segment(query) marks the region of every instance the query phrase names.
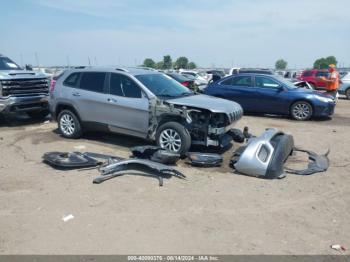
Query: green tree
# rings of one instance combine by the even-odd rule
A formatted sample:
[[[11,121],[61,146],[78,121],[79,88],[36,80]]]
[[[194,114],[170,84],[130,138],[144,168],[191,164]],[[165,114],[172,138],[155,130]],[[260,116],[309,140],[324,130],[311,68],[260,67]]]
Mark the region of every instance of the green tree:
[[[275,64],[275,68],[278,70],[285,70],[287,67],[287,63],[288,65],[287,61],[283,60],[284,59],[281,59],[277,60]]]
[[[193,69],[197,68],[197,66],[194,62],[190,62],[189,64],[188,62],[188,69]]]
[[[170,55],[167,55],[163,57],[163,69],[171,69],[172,67],[172,59]]]
[[[315,61],[313,65],[313,68],[316,69],[326,69],[331,64],[337,65],[337,61],[335,56],[329,56],[325,58],[320,58]]]
[[[187,69],[188,65],[188,59],[185,57],[180,57],[175,61],[174,66],[174,68],[178,69],[182,68],[183,69]]]
[[[157,68],[155,69],[160,69],[161,70],[165,69],[164,66],[164,62],[162,61],[158,62],[157,62],[155,67]]]
[[[144,68],[145,67],[156,68],[156,64],[154,60],[150,58],[146,58],[143,63]]]

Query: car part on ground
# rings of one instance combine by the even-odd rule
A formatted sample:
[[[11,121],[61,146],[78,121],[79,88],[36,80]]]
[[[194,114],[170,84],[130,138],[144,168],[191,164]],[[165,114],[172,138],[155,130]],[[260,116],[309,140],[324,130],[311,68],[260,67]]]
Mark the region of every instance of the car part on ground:
[[[81,168],[94,167],[108,163],[118,161],[124,160],[124,158],[117,157],[115,156],[96,153],[90,152],[80,153],[82,152],[48,152],[43,155],[43,161],[51,166],[56,168],[69,169],[77,169]]]
[[[53,167],[58,168],[67,168],[74,169],[78,168],[95,167],[101,164],[101,162],[95,159],[90,157],[83,153],[77,152],[68,153],[70,152],[48,152],[43,155],[43,161]]]
[[[267,129],[263,134],[258,137],[249,139],[247,145],[241,147],[235,151],[231,160],[231,166],[238,172],[246,175],[266,178],[270,179],[277,178],[283,175],[283,166],[289,155],[292,153],[294,145],[293,137],[275,129]]]
[[[100,169],[101,176],[95,178],[92,182],[98,184],[112,178],[126,174],[136,174],[129,172],[133,170],[142,171],[144,175],[149,176],[157,177],[161,187],[163,184],[163,178],[168,178],[174,176],[178,178],[185,179],[186,177],[185,175],[173,168],[160,163],[157,163],[153,161],[142,159],[127,159],[129,160],[124,160],[108,164],[110,165],[102,166]],[[147,173],[148,170],[152,173]]]
[[[190,162],[187,162],[193,166],[200,167],[214,167],[221,166],[222,162],[223,162],[223,158],[221,155],[212,153],[189,152],[188,151],[187,156]]]
[[[317,154],[314,152],[309,150],[305,150],[297,148],[294,148],[294,152],[303,152],[308,154],[308,157],[310,161],[307,168],[300,170],[294,169],[287,167],[285,167],[286,172],[298,175],[309,175],[320,172],[323,172],[327,170],[329,166],[329,160],[328,155],[330,151],[329,149],[324,155],[321,155]]]
[[[87,68],[82,67],[66,70],[55,78],[55,83],[50,90],[50,108],[53,119],[57,119],[60,132],[65,138],[79,138],[85,130],[93,130],[125,134],[155,141],[163,148],[181,154],[185,154],[191,144],[207,146],[221,146],[228,141],[226,134],[231,127],[242,117],[243,111],[240,105],[231,101],[198,94],[189,90],[171,78],[159,72],[137,68]]]
[[[173,165],[179,160],[180,156],[181,155],[161,148],[156,146],[137,146],[130,148],[130,149],[134,157],[142,159],[148,159],[153,161],[156,162],[164,164]]]
[[[234,128],[229,130],[228,134],[232,136],[233,141],[238,143],[242,143],[244,142],[246,137],[245,136],[241,130]]]
[[[48,103],[49,97],[49,80],[45,74],[38,72],[24,70],[14,62],[7,57],[0,55],[0,113],[5,114],[25,112],[31,117],[35,119],[41,119],[46,117],[49,113],[49,107]]]

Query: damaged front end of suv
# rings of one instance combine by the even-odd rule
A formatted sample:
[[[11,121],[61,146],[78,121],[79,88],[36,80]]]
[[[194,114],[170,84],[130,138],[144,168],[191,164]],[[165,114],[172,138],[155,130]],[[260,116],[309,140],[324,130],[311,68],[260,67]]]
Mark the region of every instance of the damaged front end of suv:
[[[156,140],[161,147],[165,145],[160,143],[160,139],[157,135],[164,124],[171,122],[175,122],[181,124],[189,134],[192,145],[212,146],[224,148],[230,144],[232,140],[232,136],[228,132],[243,115],[243,111],[240,105],[231,101],[198,94],[189,96],[180,98],[164,100],[157,98],[150,101],[150,121],[149,138]],[[168,149],[173,151],[177,150],[168,145]]]

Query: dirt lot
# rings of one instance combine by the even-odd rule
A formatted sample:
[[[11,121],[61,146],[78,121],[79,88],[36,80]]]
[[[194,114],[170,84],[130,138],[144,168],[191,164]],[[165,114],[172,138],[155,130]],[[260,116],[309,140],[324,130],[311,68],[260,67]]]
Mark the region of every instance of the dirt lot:
[[[178,169],[187,175],[188,180],[170,179],[164,181],[164,187],[159,187],[156,179],[137,176],[125,176],[116,178],[99,185],[92,184],[93,178],[99,173],[95,170],[81,171],[57,171],[41,163],[41,156],[48,151],[74,151],[76,146],[85,146],[87,150],[127,157],[129,153],[128,147],[147,143],[145,141],[125,136],[98,134],[90,134],[79,140],[62,139],[56,132],[56,123],[32,123],[26,119],[19,118],[0,124],[0,254],[204,254],[337,254],[328,246],[339,243],[350,248],[350,173],[350,101],[340,100],[332,120],[297,122],[285,118],[246,116],[237,124],[240,129],[247,125],[253,133],[258,134],[268,127],[276,127],[293,135],[297,145],[322,153],[330,148],[331,167],[327,172],[305,177],[289,175],[284,179],[270,181],[234,174],[227,165],[221,168],[205,169],[191,168],[180,162]],[[72,214],[76,217],[68,222],[62,222],[62,216]],[[229,159],[233,149],[225,152],[225,160]]]

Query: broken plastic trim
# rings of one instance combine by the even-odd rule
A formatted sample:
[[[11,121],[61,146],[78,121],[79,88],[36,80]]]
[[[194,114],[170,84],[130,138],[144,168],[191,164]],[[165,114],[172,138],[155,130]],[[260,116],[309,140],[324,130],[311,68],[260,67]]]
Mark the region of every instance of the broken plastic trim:
[[[223,157],[221,155],[217,154],[209,153],[204,153],[190,152],[186,154],[188,155],[187,156],[190,161],[189,163],[193,166],[204,167],[216,167],[221,165],[223,161]]]
[[[102,164],[107,160],[110,161],[118,161],[123,159],[121,158],[109,155],[105,155],[96,153],[88,152],[83,153],[79,152],[71,152],[73,153],[65,152],[47,152],[42,157],[44,162],[56,168],[65,168],[74,169],[90,167],[95,167]],[[106,160],[105,161],[99,161],[98,159]]]
[[[294,148],[294,151],[307,153],[310,161],[307,168],[305,169],[299,170],[286,167],[285,169],[287,173],[289,173],[299,175],[310,175],[315,173],[322,172],[326,171],[329,167],[329,160],[328,155],[330,151],[329,149],[324,155],[321,155],[315,153],[315,152],[307,150],[300,149],[298,148]]]
[[[137,147],[133,147],[130,149],[134,157],[142,159],[148,159],[159,163],[172,165],[176,163],[179,159],[181,155],[173,152],[171,152],[156,146],[135,146]]]
[[[130,160],[125,160],[107,165],[100,168],[101,176],[95,178],[92,182],[98,184],[112,178],[126,174],[141,175],[129,171],[134,170],[145,172],[143,175],[150,176],[158,178],[160,186],[163,186],[163,177],[169,177],[174,176],[181,179],[185,179],[186,177],[185,175],[173,168],[165,165],[148,160],[140,159],[128,159]],[[152,173],[146,172],[144,171],[152,171]]]

